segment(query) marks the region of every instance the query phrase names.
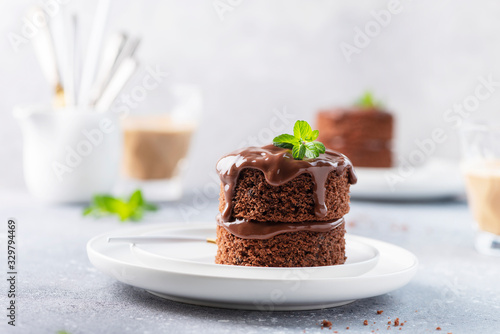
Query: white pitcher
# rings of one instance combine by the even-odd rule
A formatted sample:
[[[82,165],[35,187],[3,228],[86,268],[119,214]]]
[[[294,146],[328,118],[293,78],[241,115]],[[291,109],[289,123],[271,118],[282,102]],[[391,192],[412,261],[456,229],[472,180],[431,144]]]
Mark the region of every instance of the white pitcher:
[[[122,147],[122,139],[117,115],[110,113],[98,113],[94,111],[84,111],[66,108],[54,110],[50,107],[19,107],[14,110],[14,114],[20,123],[24,139],[23,151],[25,180],[28,188],[33,195],[45,201],[61,203],[68,202],[80,202],[89,201],[94,194],[110,192],[119,174],[119,169]]]

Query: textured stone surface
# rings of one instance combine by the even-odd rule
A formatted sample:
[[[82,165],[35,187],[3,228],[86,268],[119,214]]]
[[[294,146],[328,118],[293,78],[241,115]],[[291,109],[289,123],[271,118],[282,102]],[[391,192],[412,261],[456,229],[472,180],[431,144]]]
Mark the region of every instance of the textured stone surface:
[[[85,249],[86,241],[95,235],[133,224],[123,225],[113,220],[94,221],[80,218],[80,208],[76,206],[57,207],[37,204],[24,195],[0,194],[0,217],[5,222],[9,216],[19,220],[19,271],[18,326],[14,329],[6,326],[5,315],[0,325],[0,333],[56,333],[59,329],[73,333],[304,333],[332,333],[335,329],[340,333],[355,333],[386,332],[388,318],[407,321],[399,333],[416,333],[435,332],[436,327],[442,327],[441,333],[491,333],[499,331],[498,314],[500,314],[499,259],[480,255],[472,247],[473,230],[470,224],[471,217],[464,203],[403,204],[372,203],[353,201],[351,213],[347,217],[347,230],[351,233],[380,239],[408,248],[420,258],[420,268],[414,280],[405,287],[392,293],[337,308],[313,311],[268,313],[217,309],[183,304],[159,299],[142,290],[127,286],[95,270],[88,261]],[[178,221],[182,219],[180,208],[193,202],[194,197],[188,197],[181,203],[165,205],[158,215],[150,216],[143,224]],[[212,221],[217,211],[217,202],[215,198],[190,217],[194,221]],[[2,268],[5,268],[5,224],[1,223],[1,251]],[[6,286],[3,278],[0,289],[0,308],[6,304]],[[332,330],[320,329],[320,323],[324,318],[333,322]],[[369,326],[363,326],[363,320],[368,320]],[[377,315],[376,310],[383,310],[382,315]]]

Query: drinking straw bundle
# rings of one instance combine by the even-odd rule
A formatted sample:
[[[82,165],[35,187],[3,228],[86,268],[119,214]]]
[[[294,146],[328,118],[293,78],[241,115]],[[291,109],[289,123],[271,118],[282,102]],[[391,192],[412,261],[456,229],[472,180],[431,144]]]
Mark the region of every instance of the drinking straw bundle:
[[[119,93],[137,70],[139,65],[134,56],[141,40],[124,33],[115,33],[108,38],[105,43],[103,41],[108,20],[108,16],[111,0],[100,0],[98,2],[85,54],[82,55],[79,20],[77,14],[67,15],[61,12],[49,18],[41,7],[33,7],[29,13],[30,17],[44,17],[46,24],[42,26],[33,42],[34,49],[44,75],[54,92],[54,106],[57,108],[69,106],[87,108],[102,112],[109,110]]]

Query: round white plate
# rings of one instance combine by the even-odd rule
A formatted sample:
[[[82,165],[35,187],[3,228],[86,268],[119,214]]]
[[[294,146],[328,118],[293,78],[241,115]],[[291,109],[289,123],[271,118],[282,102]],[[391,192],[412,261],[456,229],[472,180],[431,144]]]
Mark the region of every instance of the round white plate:
[[[149,225],[126,231],[122,230],[115,231],[98,236],[90,240],[87,245],[87,250],[90,261],[97,269],[126,284],[145,289],[164,298],[199,305],[237,309],[260,310],[265,311],[318,309],[343,305],[358,299],[373,297],[401,288],[409,282],[416,272],[419,261],[412,253],[397,246],[364,237],[349,236],[353,239],[377,248],[380,254],[379,260],[374,269],[362,276],[321,279],[309,278],[308,269],[290,272],[286,278],[278,279],[239,278],[209,275],[203,272],[195,274],[172,270],[168,268],[160,269],[142,264],[131,252],[128,243],[108,243],[106,238],[117,235],[134,236],[162,229],[169,225],[164,224],[159,226]],[[211,235],[215,234],[215,223],[199,225],[200,229],[212,225]]]
[[[417,167],[410,169],[402,167],[384,168],[371,168],[357,167],[355,168],[358,178],[358,183],[351,187],[351,197],[361,199],[400,200],[428,200],[457,197],[464,195],[464,184],[457,163],[450,161],[439,159],[431,159],[423,166]]]
[[[217,248],[215,244],[197,241],[170,241],[165,243],[155,244],[131,244],[131,250],[140,262],[148,266],[160,269],[165,269],[193,274],[203,273],[205,275],[241,278],[266,279],[283,279],[297,271],[305,272],[305,268],[275,268],[222,265],[214,263]],[[366,273],[375,267],[379,257],[378,249],[346,234],[346,250],[347,260],[345,265],[314,267],[307,268],[308,278],[315,278],[353,277]],[[165,228],[142,234],[146,236],[179,236],[199,238],[213,238],[215,230],[213,224],[202,226],[182,226],[175,228]]]

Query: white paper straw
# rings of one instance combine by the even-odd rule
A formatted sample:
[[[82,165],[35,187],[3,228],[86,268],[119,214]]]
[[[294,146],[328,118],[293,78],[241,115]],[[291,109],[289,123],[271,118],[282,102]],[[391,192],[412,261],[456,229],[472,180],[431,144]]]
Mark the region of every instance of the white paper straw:
[[[52,38],[48,26],[44,24],[39,30],[37,36],[33,39],[32,44],[37,58],[40,64],[41,69],[46,79],[55,91],[57,86],[60,85],[60,79],[58,71],[55,52]],[[35,7],[30,10],[29,17],[33,17],[35,15],[44,16],[47,23],[47,18],[44,11],[40,7]]]
[[[90,96],[90,104],[93,106],[102,94],[107,84],[111,78],[113,74],[112,70],[113,70],[119,56],[128,38],[126,34],[114,34],[107,40],[103,49],[103,52],[100,58],[100,63],[96,77],[96,79],[93,85],[89,94]]]
[[[127,58],[122,62],[117,70],[111,79],[101,97],[97,102],[95,108],[97,111],[102,112],[108,111],[111,107],[114,101],[120,92],[134,73],[138,67],[138,62],[131,58]]]
[[[78,96],[80,79],[81,77],[81,66],[82,68],[81,61],[81,39],[79,31],[79,22],[77,14],[73,14],[71,18],[71,24],[73,28],[73,43],[72,66],[73,88],[74,86],[73,95],[74,105],[79,105]]]
[[[82,77],[78,99],[80,105],[87,105],[89,102],[89,97],[90,89],[93,83],[99,56],[101,52],[102,41],[106,26],[109,9],[111,0],[99,0],[97,5],[96,12],[87,49],[87,52],[82,72]]]

